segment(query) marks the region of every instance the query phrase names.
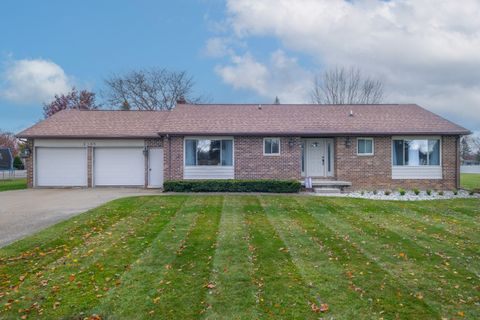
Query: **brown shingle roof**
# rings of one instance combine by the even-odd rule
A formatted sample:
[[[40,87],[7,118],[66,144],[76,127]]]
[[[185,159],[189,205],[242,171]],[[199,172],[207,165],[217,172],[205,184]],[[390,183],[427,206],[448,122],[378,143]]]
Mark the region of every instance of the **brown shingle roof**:
[[[56,137],[63,138],[143,138],[169,134],[174,135],[299,135],[303,136],[336,135],[352,135],[356,134],[369,135],[394,134],[448,134],[457,135],[470,134],[468,130],[449,121],[414,104],[404,105],[248,105],[188,105],[180,104],[172,111],[90,111],[64,110],[41,122],[21,132],[17,136],[21,138],[52,138]]]
[[[312,136],[316,135],[379,134],[469,134],[468,130],[414,104],[399,105],[294,105],[280,104],[282,105],[178,105],[176,109],[172,111],[167,120],[159,131],[163,134],[177,134],[186,135],[190,134],[229,135],[295,135]]]
[[[39,138],[44,137],[51,137],[72,138],[81,137],[104,138],[135,138],[158,137],[158,132],[162,126],[169,112],[163,111],[119,111],[97,110],[93,111],[63,110],[25,130],[16,135],[17,137],[24,138],[35,137]]]

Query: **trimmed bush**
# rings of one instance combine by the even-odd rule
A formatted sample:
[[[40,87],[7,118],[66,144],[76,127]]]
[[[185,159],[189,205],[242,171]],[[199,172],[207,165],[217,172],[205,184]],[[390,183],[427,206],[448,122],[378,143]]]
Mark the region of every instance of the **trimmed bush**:
[[[389,194],[390,196],[391,192],[390,190],[385,190],[384,193],[384,195],[388,196]]]
[[[426,192],[426,193],[429,197],[432,193],[432,190],[431,189],[427,189]]]
[[[444,195],[444,191],[439,191],[438,194],[439,196],[443,196]]]
[[[174,181],[168,181],[164,182],[164,191],[169,192],[258,192],[281,193],[298,193],[301,187],[301,183],[296,180],[176,180]]]
[[[454,189],[453,192],[454,195],[458,195],[458,190],[456,189]]]
[[[413,191],[415,195],[419,195],[420,194],[420,190],[418,188],[414,188],[416,189],[413,189]]]
[[[406,192],[405,190],[401,188],[400,190],[399,188],[399,193],[402,197],[403,196],[407,193]]]

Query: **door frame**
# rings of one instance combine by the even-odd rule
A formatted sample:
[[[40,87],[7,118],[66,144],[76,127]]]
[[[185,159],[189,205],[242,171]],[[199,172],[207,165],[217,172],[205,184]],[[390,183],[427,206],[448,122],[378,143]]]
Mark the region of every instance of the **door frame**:
[[[304,172],[302,172],[302,176],[309,177],[311,176],[308,171],[308,163],[309,159],[308,152],[309,148],[308,146],[309,142],[321,140],[323,143],[325,161],[323,173],[322,175],[316,175],[313,177],[333,177],[334,175],[335,158],[334,155],[334,138],[306,138],[301,140],[304,146],[302,151],[304,159]]]

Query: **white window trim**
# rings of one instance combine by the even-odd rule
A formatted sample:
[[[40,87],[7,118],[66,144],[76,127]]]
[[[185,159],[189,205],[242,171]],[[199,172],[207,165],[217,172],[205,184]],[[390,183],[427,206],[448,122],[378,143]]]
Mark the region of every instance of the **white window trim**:
[[[183,164],[184,168],[189,167],[187,168],[209,167],[216,167],[233,168],[235,165],[235,142],[233,137],[228,137],[224,136],[220,137],[214,136],[188,136],[183,138]],[[220,164],[215,166],[216,165],[186,165],[186,140],[231,140],[232,142],[232,165],[230,166],[223,166],[221,165],[222,161],[221,151],[220,154]]]
[[[391,140],[391,162],[392,168],[415,168],[420,171],[422,168],[443,168],[443,145],[441,136],[394,136]],[[415,166],[403,165],[395,165],[393,156],[394,142],[396,140],[439,140],[439,165],[419,165]]]
[[[374,138],[370,137],[359,137],[358,136],[356,145],[357,151],[357,156],[373,156],[375,152],[374,150],[375,150],[374,142]],[[370,153],[359,153],[359,140],[368,140],[372,141],[372,152]]]
[[[281,152],[281,138],[279,137],[266,137],[264,138],[263,139],[263,147],[262,145],[263,151],[263,155],[266,156],[280,156]],[[265,141],[268,139],[278,139],[278,143],[279,147],[278,149],[278,153],[266,153],[265,150]]]

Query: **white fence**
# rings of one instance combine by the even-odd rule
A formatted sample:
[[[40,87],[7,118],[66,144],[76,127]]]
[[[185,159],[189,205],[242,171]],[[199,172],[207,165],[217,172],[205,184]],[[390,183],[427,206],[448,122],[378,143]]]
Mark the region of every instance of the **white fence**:
[[[0,180],[8,180],[17,179],[26,178],[26,170],[10,170],[8,171],[0,171]]]
[[[461,166],[460,169],[461,173],[476,173],[480,174],[480,165],[468,165],[466,166]]]

